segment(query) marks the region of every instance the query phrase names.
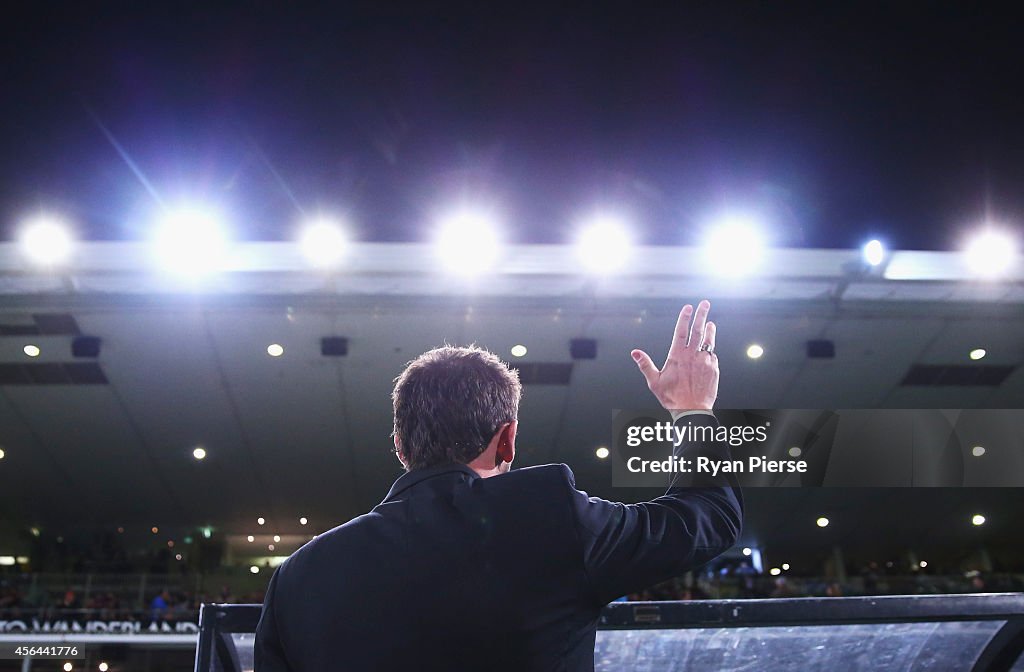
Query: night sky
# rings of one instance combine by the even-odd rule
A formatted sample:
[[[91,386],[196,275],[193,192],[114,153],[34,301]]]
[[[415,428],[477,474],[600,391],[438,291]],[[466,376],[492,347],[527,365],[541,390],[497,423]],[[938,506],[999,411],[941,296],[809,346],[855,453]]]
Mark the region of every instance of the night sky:
[[[955,249],[964,231],[987,218],[1018,227],[1024,222],[1024,50],[1017,21],[994,3],[904,3],[902,9],[859,3],[716,3],[684,11],[627,4],[497,12],[485,2],[419,10],[343,4],[317,11],[258,5],[219,9],[179,6],[26,3],[0,18],[3,123],[0,127],[0,239],[14,238],[18,219],[41,208],[66,214],[88,239],[142,239],[163,205],[209,202],[226,215],[239,239],[289,239],[302,215],[324,211],[347,215],[362,240],[424,240],[437,213],[459,199],[493,205],[501,214],[511,242],[564,242],[581,216],[601,206],[629,214],[643,243],[694,244],[716,211],[756,211],[767,220],[775,245],[853,248],[875,233],[899,248]]]

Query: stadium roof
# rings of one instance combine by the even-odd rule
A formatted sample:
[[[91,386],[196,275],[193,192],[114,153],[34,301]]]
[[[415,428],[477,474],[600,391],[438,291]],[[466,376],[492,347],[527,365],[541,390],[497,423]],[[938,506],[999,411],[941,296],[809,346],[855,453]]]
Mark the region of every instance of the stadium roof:
[[[527,384],[521,412],[520,463],[566,462],[575,470],[579,487],[613,499],[637,495],[610,487],[609,465],[595,457],[595,448],[608,442],[612,409],[654,405],[628,351],[636,346],[663,358],[681,302],[709,298],[718,328],[722,374],[720,408],[1010,408],[1024,406],[1024,271],[1019,266],[999,281],[974,281],[956,253],[893,252],[886,265],[863,268],[855,251],[777,249],[768,251],[761,272],[739,280],[712,276],[696,248],[641,248],[627,271],[598,279],[582,273],[570,249],[560,246],[507,247],[497,273],[472,281],[438,272],[428,245],[355,244],[342,272],[311,271],[291,242],[238,244],[224,271],[192,284],[157,271],[145,245],[126,243],[84,243],[62,272],[33,271],[14,244],[0,244],[0,489],[0,500],[9,526],[67,530],[75,525],[158,525],[168,530],[206,524],[232,534],[304,532],[297,520],[306,515],[319,530],[364,511],[379,502],[400,470],[390,448],[392,380],[410,358],[435,345],[478,343],[523,368]],[[877,497],[870,505],[841,493],[802,492],[756,496],[743,543],[820,543],[819,530],[793,531],[783,523],[831,507],[901,528],[890,539],[912,534],[960,543],[943,518],[921,523],[938,508],[969,511],[973,501],[1011,511],[1023,503],[1007,495],[967,493]],[[905,384],[914,365],[1001,367],[1005,374],[998,384]],[[71,342],[80,335],[100,337],[102,350],[97,358],[72,357]],[[595,339],[596,359],[573,360],[568,345],[573,338]],[[808,359],[806,341],[823,338],[835,343],[835,358]],[[321,338],[344,337],[345,356],[322,356]],[[765,355],[754,361],[744,353],[751,342],[761,344]],[[862,519],[856,539],[880,536]],[[909,513],[899,521],[885,518],[897,504]],[[981,363],[967,357],[976,347],[987,350]],[[513,345],[527,346],[524,358],[509,356]],[[269,357],[268,345],[280,344],[284,354]],[[201,462],[192,456],[199,445],[208,452]],[[27,357],[25,345],[39,347],[38,357]]]

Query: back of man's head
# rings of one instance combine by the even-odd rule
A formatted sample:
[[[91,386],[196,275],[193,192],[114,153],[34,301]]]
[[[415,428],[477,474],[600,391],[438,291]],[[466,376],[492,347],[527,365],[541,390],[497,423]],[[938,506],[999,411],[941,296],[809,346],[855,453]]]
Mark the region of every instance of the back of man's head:
[[[412,360],[396,379],[392,396],[394,408],[394,435],[406,468],[410,471],[445,464],[467,464],[482,453],[501,426],[516,420],[521,391],[518,373],[488,351],[475,347],[442,346],[429,351]]]

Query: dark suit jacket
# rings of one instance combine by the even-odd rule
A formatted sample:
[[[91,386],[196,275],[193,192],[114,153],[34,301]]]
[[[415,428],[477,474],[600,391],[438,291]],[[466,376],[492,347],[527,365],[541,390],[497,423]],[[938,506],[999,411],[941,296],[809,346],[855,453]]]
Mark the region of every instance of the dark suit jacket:
[[[622,504],[591,497],[575,488],[573,473],[564,464],[525,468],[485,479],[464,465],[448,465],[409,472],[397,480],[384,501],[372,511],[313,539],[278,568],[269,585],[255,643],[256,672],[400,671],[593,671],[596,622],[601,608],[610,601],[706,563],[737,542],[742,520],[741,496],[735,481],[707,482],[699,488],[670,488],[664,496],[640,504]],[[726,446],[682,446],[683,451],[716,451],[728,458]],[[677,421],[718,425],[711,415],[693,415]]]

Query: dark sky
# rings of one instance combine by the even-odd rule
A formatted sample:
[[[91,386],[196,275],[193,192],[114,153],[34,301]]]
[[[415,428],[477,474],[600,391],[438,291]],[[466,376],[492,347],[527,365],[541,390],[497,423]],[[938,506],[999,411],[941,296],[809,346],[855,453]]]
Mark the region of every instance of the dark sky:
[[[23,2],[1,20],[3,124],[0,128],[0,238],[11,238],[19,215],[44,207],[67,213],[90,239],[142,238],[157,213],[157,198],[170,205],[192,199],[217,204],[243,239],[280,239],[290,236],[302,210],[347,212],[363,240],[422,240],[437,209],[462,196],[497,205],[514,242],[561,242],[578,216],[600,205],[630,212],[645,243],[694,244],[702,224],[719,208],[764,212],[777,245],[848,248],[879,232],[899,248],[952,249],[964,229],[988,216],[1018,226],[1024,221],[1024,53],[1017,20],[993,3],[905,3],[901,9],[857,3],[713,3],[694,9],[642,8],[638,3],[498,12],[484,3],[414,11],[337,3],[330,9],[236,8],[128,6]],[[150,184],[155,198],[103,132],[105,127]]]

